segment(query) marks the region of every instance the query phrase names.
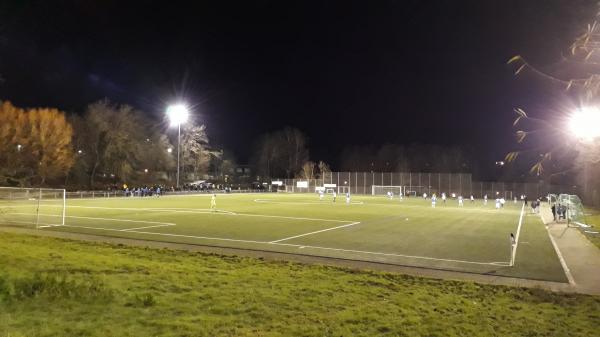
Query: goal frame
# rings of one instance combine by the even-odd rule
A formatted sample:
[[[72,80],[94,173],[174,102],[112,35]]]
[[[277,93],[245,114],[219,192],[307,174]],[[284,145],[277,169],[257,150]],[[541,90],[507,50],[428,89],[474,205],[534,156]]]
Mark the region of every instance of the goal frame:
[[[8,200],[12,200],[12,193],[23,192],[31,192],[31,196],[36,196],[35,211],[35,222],[32,223],[35,227],[37,229],[48,227],[59,226],[65,226],[66,210],[66,189],[40,188],[31,188],[9,187],[4,187],[0,186],[0,192],[4,191],[8,192],[9,197]],[[62,196],[62,203],[61,201],[62,209],[60,215],[60,221],[56,224],[40,225],[40,210],[41,202],[44,198],[43,197],[45,192],[51,192],[58,193],[61,198]],[[28,199],[32,201],[34,200]],[[1,201],[1,195],[0,198]]]
[[[378,195],[376,192],[376,188],[381,188],[385,190],[386,188],[392,191],[396,195],[400,195],[404,196],[406,192],[406,186],[402,185],[372,185],[371,188],[372,195],[374,196]]]

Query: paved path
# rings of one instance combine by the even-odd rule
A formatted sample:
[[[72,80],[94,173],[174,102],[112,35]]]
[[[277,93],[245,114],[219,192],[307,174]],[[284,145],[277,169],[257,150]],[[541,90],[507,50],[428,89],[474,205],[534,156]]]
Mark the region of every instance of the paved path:
[[[541,210],[540,216],[545,224],[551,239],[554,244],[566,274],[572,287],[575,291],[583,293],[600,295],[600,249],[594,245],[582,234],[578,228],[573,227],[569,227],[564,223],[557,223],[553,221],[553,217],[549,207],[546,204]]]

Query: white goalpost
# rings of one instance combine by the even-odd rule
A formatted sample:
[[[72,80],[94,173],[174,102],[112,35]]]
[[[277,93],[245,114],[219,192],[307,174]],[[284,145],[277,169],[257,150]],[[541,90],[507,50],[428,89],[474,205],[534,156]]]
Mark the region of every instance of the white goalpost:
[[[376,195],[387,196],[387,192],[391,192],[396,196],[401,195],[405,195],[406,190],[405,186],[401,186],[381,185],[372,185],[372,195]]]
[[[56,226],[61,226],[65,224],[66,208],[66,193],[65,189],[29,188],[0,187],[0,225],[15,225],[29,227],[40,228]]]

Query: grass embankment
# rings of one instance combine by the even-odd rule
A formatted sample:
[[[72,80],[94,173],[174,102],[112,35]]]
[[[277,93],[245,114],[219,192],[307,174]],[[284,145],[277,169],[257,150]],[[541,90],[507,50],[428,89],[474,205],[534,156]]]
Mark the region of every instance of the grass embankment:
[[[386,273],[354,271],[340,268],[271,262],[248,258],[226,257],[176,251],[145,249],[0,233],[0,336],[300,336],[598,336],[600,329],[600,298],[581,295],[556,294],[541,290],[481,285],[467,282],[441,281]]]
[[[588,223],[588,224],[592,224],[593,226],[590,230],[595,232],[600,231],[600,210],[596,209],[592,210],[591,209],[590,215],[586,219]],[[587,233],[583,232],[589,240],[599,248],[600,248],[600,234],[593,234]]]

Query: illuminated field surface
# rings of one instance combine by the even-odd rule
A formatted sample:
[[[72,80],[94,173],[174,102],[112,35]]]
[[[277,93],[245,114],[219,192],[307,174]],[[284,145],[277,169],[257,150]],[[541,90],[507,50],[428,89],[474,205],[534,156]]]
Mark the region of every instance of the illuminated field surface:
[[[485,206],[481,200],[466,201],[462,208],[452,198],[445,204],[439,201],[436,208],[431,208],[431,202],[422,198],[388,199],[384,197],[354,196],[348,205],[342,196],[334,203],[330,195],[322,201],[314,194],[280,194],[217,194],[217,211],[210,210],[210,195],[92,199],[68,199],[64,226],[53,226],[58,223],[60,205],[55,203],[41,204],[39,223],[52,225],[39,230],[62,231],[158,241],[249,249],[450,270],[566,282],[566,278],[539,215],[531,214],[518,203],[508,202],[504,208],[497,210],[492,200]],[[0,222],[16,226],[32,226],[35,205],[23,203],[2,204]],[[511,259],[510,233],[514,233],[518,240],[512,266]]]

